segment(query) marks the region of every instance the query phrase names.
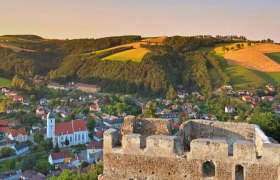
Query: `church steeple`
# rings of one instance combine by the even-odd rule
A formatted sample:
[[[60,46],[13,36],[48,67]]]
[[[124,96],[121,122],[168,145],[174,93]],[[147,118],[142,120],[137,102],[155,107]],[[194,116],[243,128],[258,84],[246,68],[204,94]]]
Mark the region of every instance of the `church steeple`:
[[[49,112],[47,116],[47,138],[52,138],[54,141],[55,135],[55,114],[53,112]]]

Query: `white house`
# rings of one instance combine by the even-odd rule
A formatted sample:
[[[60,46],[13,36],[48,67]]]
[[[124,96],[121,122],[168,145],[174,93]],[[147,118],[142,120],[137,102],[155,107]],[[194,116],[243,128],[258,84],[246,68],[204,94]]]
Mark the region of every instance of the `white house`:
[[[54,164],[60,164],[66,161],[68,161],[66,160],[71,158],[71,157],[68,152],[60,152],[56,153],[53,153],[49,155],[48,159],[49,163],[53,165]]]
[[[88,131],[86,125],[86,121],[82,119],[76,120],[72,120],[71,122],[55,123],[55,116],[51,111],[47,116],[47,136],[48,138],[52,138],[54,144],[58,143],[59,147],[67,146],[65,144],[66,138],[69,142],[69,146],[73,145],[84,144],[88,142],[89,142]]]
[[[225,109],[225,113],[231,113],[235,112],[235,108],[232,106],[226,106]]]
[[[22,128],[17,130],[15,129],[10,129],[8,134],[8,138],[12,140],[15,140],[19,142],[27,141],[27,133],[24,128]]]
[[[103,154],[103,150],[101,149],[87,149],[86,152],[86,157],[87,155],[86,159],[88,163],[91,163],[98,162],[101,158]]]

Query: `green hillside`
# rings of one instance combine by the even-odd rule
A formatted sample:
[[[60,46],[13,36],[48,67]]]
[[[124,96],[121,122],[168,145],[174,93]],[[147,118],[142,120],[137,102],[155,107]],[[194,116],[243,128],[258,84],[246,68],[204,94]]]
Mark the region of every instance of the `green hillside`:
[[[224,58],[223,55],[227,52],[223,50],[223,47],[227,47],[231,50],[228,52],[236,50],[236,45],[237,44],[244,44],[244,48],[248,47],[248,43],[246,42],[238,42],[240,43],[227,44],[221,44],[217,45],[214,47],[204,47],[199,49],[201,52],[208,53],[210,52],[215,54],[215,56],[220,62],[223,69],[230,79],[230,84],[231,84],[237,88],[252,87],[258,86],[261,84],[265,83],[280,84],[280,72],[263,72],[251,70],[245,67],[236,65],[234,66],[230,66]],[[273,53],[271,54],[267,54],[267,56],[279,63],[280,59],[280,53]],[[231,49],[231,48],[235,48],[235,49]]]

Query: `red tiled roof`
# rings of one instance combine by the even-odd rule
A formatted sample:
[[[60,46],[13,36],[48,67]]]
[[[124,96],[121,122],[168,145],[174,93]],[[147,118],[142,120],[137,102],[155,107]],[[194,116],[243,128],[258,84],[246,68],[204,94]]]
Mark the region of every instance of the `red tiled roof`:
[[[0,132],[3,133],[8,133],[10,130],[10,128],[8,127],[0,127]]]
[[[87,129],[85,120],[81,119],[79,120],[72,120],[71,122],[57,123],[55,126],[55,133],[56,135],[67,134],[73,134],[75,132],[88,130]]]
[[[23,97],[19,95],[17,95],[13,97],[13,100],[19,100],[23,99]]]
[[[56,135],[67,134],[73,134],[72,123],[70,122],[65,122],[63,123],[59,123],[55,124],[55,133]]]
[[[98,132],[93,135],[99,138],[103,138],[103,135],[104,131],[100,130]]]
[[[86,121],[82,119],[78,119],[80,120],[72,120],[72,121],[74,132],[83,131],[87,130],[86,123]]]
[[[24,128],[22,128],[17,130],[15,129],[10,129],[9,133],[12,134],[13,137],[20,135],[18,134],[26,135],[27,135],[27,134]]]
[[[89,143],[88,146],[89,149],[103,149],[103,141],[97,142],[99,141],[93,141]]]
[[[53,153],[52,152],[51,156],[53,160],[56,160],[64,158],[69,158],[70,156],[68,152],[66,151],[63,152]]]
[[[0,126],[8,126],[9,125],[9,121],[1,120],[0,122]]]

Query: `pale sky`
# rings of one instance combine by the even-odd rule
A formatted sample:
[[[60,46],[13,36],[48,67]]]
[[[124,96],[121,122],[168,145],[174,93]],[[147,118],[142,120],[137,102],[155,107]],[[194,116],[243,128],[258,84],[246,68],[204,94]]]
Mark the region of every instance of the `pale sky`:
[[[127,35],[158,36],[167,35],[167,36],[180,35],[188,36],[195,35],[244,35],[250,39],[259,39],[270,38],[280,43],[280,0],[235,0],[231,1],[219,0],[114,0],[10,0],[0,0],[0,35],[11,34],[35,34],[47,38],[69,39],[76,38],[94,38],[110,36]]]

